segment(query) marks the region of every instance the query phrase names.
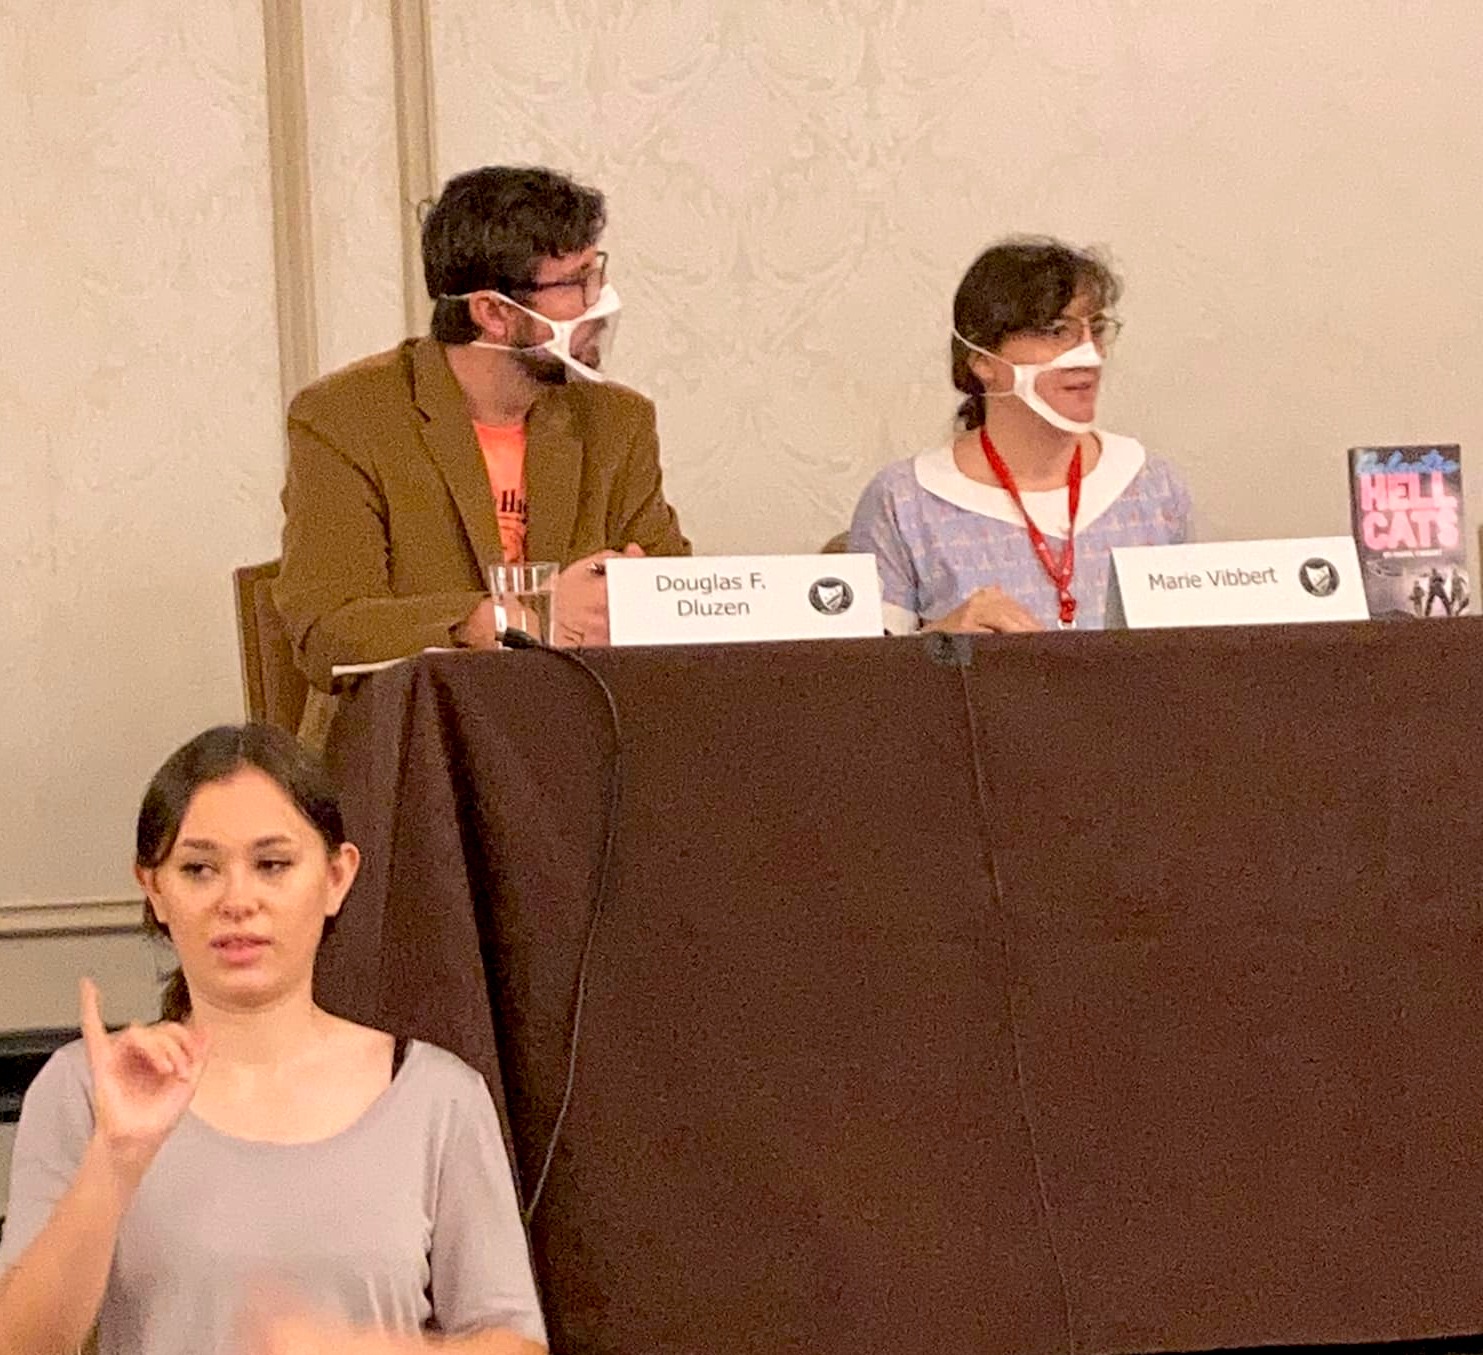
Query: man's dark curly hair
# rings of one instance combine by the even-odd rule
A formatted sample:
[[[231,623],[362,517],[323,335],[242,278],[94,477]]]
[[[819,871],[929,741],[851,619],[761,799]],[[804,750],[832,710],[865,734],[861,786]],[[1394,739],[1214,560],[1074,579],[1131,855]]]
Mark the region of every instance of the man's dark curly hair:
[[[604,195],[546,168],[492,166],[473,170],[450,179],[422,222],[422,250],[426,287],[435,304],[430,331],[442,343],[468,343],[480,337],[465,301],[445,298],[487,288],[514,295],[532,284],[535,269],[540,259],[578,253],[595,244],[606,224]]]

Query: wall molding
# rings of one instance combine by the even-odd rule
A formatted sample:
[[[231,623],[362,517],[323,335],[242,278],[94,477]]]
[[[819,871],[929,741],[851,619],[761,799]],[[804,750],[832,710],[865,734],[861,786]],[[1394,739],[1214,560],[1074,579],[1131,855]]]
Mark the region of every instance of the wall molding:
[[[405,331],[409,336],[427,332],[431,311],[422,270],[420,204],[435,194],[438,187],[434,136],[435,118],[430,28],[427,0],[392,0],[393,75],[396,118]]]
[[[273,225],[275,287],[281,392],[285,409],[294,395],[319,376],[319,361],[308,143],[308,118],[301,0],[263,0],[270,183]]]
[[[94,899],[70,901],[28,900],[0,902],[0,940],[16,937],[94,933],[127,933],[140,931],[142,927],[142,898]]]

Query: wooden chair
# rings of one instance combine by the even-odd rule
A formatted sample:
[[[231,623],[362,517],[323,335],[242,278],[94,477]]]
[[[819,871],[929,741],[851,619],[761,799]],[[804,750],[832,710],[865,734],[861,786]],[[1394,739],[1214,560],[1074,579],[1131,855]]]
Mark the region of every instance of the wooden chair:
[[[822,553],[848,553],[848,531],[837,534],[829,539],[821,548]]]
[[[279,571],[279,560],[239,568],[233,571],[244,698],[248,718],[297,733],[303,715],[308,691],[308,682],[296,666],[289,636],[271,596],[271,586]]]

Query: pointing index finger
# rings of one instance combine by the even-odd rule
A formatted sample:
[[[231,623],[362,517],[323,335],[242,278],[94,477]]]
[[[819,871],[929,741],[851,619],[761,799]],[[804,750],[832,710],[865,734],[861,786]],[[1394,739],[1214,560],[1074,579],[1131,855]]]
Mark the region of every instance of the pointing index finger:
[[[85,977],[80,980],[80,1001],[81,1031],[90,1059],[94,1060],[106,1054],[108,1035],[100,1014],[99,993],[97,987],[90,978]]]

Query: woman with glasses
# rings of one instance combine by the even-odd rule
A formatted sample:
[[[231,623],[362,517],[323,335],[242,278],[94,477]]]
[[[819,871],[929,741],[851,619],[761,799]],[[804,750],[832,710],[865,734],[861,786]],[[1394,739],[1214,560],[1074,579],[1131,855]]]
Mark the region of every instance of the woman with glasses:
[[[1100,628],[1104,623],[1112,548],[1181,542],[1189,538],[1190,500],[1181,479],[1167,463],[1146,453],[1137,440],[1097,428],[1096,407],[1104,359],[1122,324],[1114,314],[1122,283],[1098,256],[1047,238],[1014,237],[989,248],[970,266],[954,297],[951,361],[954,386],[966,396],[959,409],[956,435],[948,444],[885,467],[866,488],[853,517],[849,548],[875,554],[881,576],[887,626],[895,634],[927,629],[954,631],[1030,631],[1054,626]]]

